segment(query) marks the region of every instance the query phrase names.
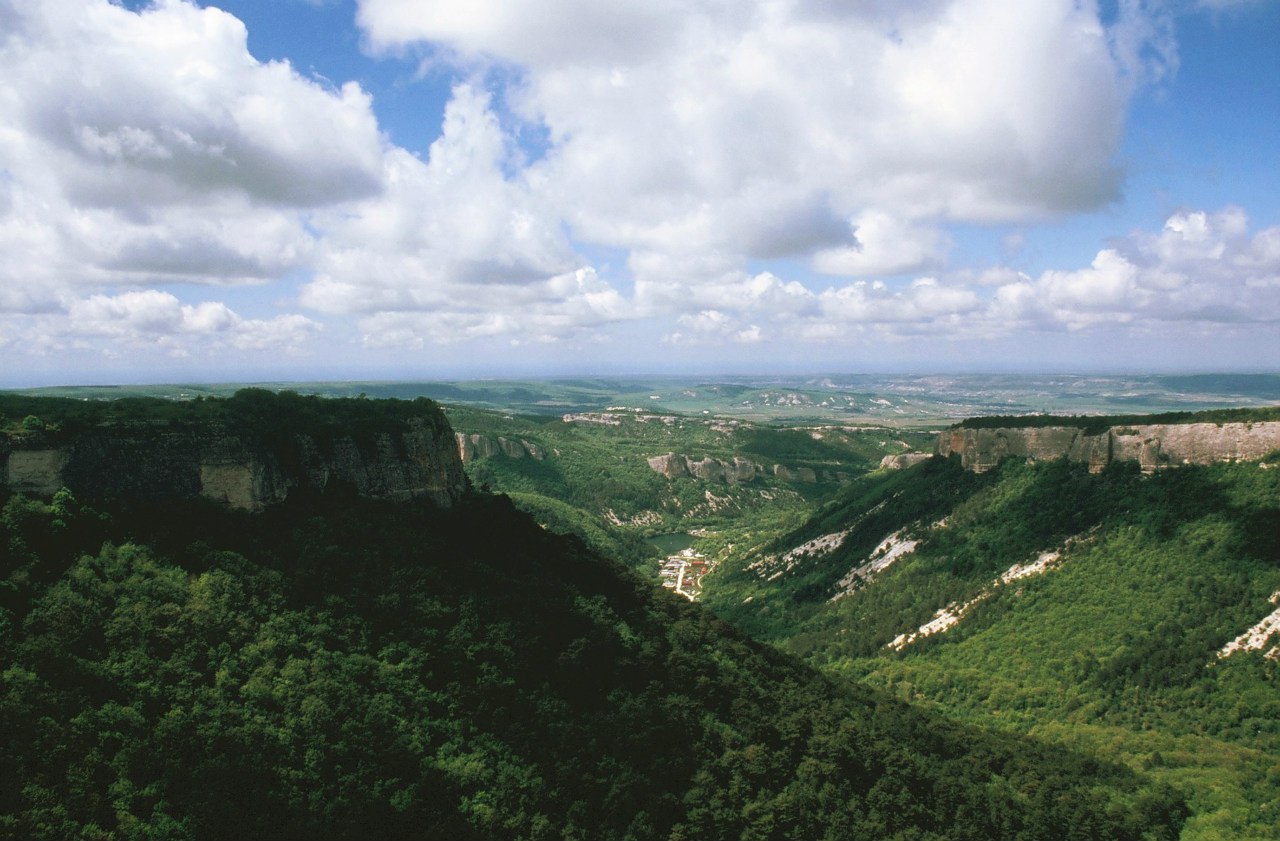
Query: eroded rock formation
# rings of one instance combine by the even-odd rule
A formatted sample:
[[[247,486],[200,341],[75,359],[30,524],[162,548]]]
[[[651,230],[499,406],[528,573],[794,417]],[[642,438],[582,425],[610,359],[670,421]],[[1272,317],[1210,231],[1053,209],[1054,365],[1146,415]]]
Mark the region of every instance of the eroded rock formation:
[[[716,459],[708,456],[701,459],[674,453],[670,453],[646,459],[650,468],[670,479],[691,476],[703,481],[735,484],[747,482],[769,475],[780,481],[791,483],[813,483],[819,481],[819,475],[814,469],[807,467],[789,467],[777,464],[768,467],[740,456],[729,459]],[[849,477],[846,473],[837,471],[825,471],[821,477],[826,481],[844,481]]]
[[[460,432],[454,434],[462,463],[467,463],[477,458],[490,458],[500,454],[512,458],[518,459],[527,457],[540,461],[545,458],[545,452],[540,445],[523,439],[511,439],[500,436],[495,437],[478,434],[468,434]]]

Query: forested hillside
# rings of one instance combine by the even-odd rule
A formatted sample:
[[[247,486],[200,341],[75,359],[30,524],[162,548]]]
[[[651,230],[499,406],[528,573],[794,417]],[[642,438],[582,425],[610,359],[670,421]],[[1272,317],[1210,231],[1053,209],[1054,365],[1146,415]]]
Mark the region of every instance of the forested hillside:
[[[957,459],[935,459],[905,471],[874,473],[855,483],[796,532],[724,567],[704,591],[710,605],[733,623],[819,666],[975,723],[1038,736],[1138,768],[1187,791],[1194,813],[1184,839],[1280,838],[1280,704],[1274,631],[1280,580],[1280,471],[1267,461],[1172,468],[1144,476],[1134,464],[1115,464],[1095,476],[1083,465],[1010,461],[980,476],[960,469]]]
[[[231,512],[202,501],[153,506],[85,504],[62,492],[48,502],[13,496],[0,514],[0,719],[6,723],[0,758],[0,837],[27,839],[107,838],[800,839],[1175,838],[1185,813],[1181,795],[1127,768],[1017,737],[995,736],[908,708],[885,693],[828,678],[742,636],[698,606],[667,596],[574,540],[545,533],[503,498],[479,496],[446,513],[427,504],[299,494],[261,514]]]
[[[816,502],[829,498],[848,480],[876,466],[884,455],[933,444],[929,433],[880,427],[782,427],[730,419],[620,411],[561,416],[532,416],[453,406],[445,408],[451,423],[460,434],[487,443],[488,451],[472,446],[465,466],[473,485],[512,495],[517,505],[554,530],[579,534],[596,549],[634,561],[647,554],[639,535],[694,529],[754,528],[780,519],[801,520]],[[730,463],[737,458],[761,467],[756,474],[731,481],[687,475],[667,477],[650,465],[648,459],[670,453]]]

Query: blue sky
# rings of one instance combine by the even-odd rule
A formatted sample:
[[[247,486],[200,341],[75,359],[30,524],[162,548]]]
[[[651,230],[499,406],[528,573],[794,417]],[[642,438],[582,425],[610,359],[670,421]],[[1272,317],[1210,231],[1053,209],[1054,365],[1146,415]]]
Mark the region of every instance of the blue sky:
[[[783,0],[734,4],[712,0],[237,0],[220,3],[0,0],[0,386],[140,381],[515,376],[604,373],[1275,370],[1280,330],[1280,3],[1275,0],[1148,0],[1141,2],[930,0],[910,4]]]

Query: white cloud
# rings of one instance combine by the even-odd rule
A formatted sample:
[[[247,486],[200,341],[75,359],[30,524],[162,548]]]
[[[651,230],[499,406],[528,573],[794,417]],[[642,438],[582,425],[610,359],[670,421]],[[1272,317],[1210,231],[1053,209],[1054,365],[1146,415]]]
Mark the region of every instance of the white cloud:
[[[972,312],[978,308],[979,300],[972,290],[943,285],[933,278],[920,278],[902,289],[891,289],[884,283],[862,281],[824,293],[821,297],[826,320],[851,323],[906,324],[928,325],[939,319],[950,318]]]
[[[95,295],[66,301],[66,312],[0,316],[0,345],[19,346],[31,353],[46,354],[77,350],[112,356],[128,351],[157,352],[174,357],[217,354],[229,350],[305,353],[322,325],[300,314],[288,314],[268,319],[246,319],[220,302],[207,301],[192,305],[184,304],[172,294],[154,289],[111,295]]]
[[[677,345],[722,344],[726,343],[753,344],[763,341],[764,337],[762,330],[758,325],[752,324],[748,325],[718,310],[704,310],[699,312],[679,316],[677,320],[677,330],[664,336],[663,341],[668,344]]]
[[[1113,162],[1132,83],[1092,5],[1063,0],[1027,4],[977,0],[915,4],[900,10],[862,4],[768,3],[667,3],[491,2],[467,5],[409,0],[361,0],[359,18],[375,45],[390,49],[426,42],[453,54],[513,63],[525,74],[511,97],[521,115],[548,128],[552,148],[537,170],[578,236],[587,240],[646,250],[719,249],[757,258],[850,245],[848,225],[874,209],[900,221],[1025,219],[1099,206],[1117,196],[1118,173]],[[864,263],[869,272],[876,263],[847,251],[826,254],[827,264]]]
[[[480,339],[502,339],[513,346],[529,343],[553,344],[568,339],[594,339],[593,328],[629,319],[633,316],[621,294],[598,278],[591,269],[580,269],[534,284],[524,284],[500,290],[501,301],[485,300],[460,301],[428,310],[383,310],[360,318],[358,325],[364,347],[417,349]]]
[[[249,55],[243,23],[218,9],[165,0],[136,13],[108,0],[0,0],[0,341],[43,349],[182,354],[305,352],[322,325],[294,310],[294,299],[367,348],[425,348],[447,343],[582,343],[607,335],[664,336],[671,345],[847,344],[860,338],[999,336],[1022,330],[1144,329],[1174,321],[1219,325],[1280,319],[1280,227],[1251,233],[1243,210],[1179,212],[1161,229],[1110,241],[1089,266],[1021,274],[1012,267],[953,268],[950,224],[1033,223],[1107,205],[1119,195],[1118,148],[1133,91],[1168,79],[1178,66],[1170,16],[1192,3],[1124,2],[1106,27],[1093,1],[929,0],[913,3],[526,0],[359,0],[358,18],[370,49],[461,67],[470,81],[454,86],[439,136],[423,159],[393,145],[379,129],[370,96],[355,83],[334,86]],[[189,286],[262,286],[193,304]],[[1034,235],[1007,239],[1009,260],[1036,260]],[[546,137],[546,149],[522,150],[513,138]],[[1228,0],[1199,0],[1200,7],[1225,8]],[[585,255],[610,254],[597,269]]]
[[[525,64],[554,65],[561,63],[635,61],[664,49],[664,34],[677,24],[683,7],[668,0],[601,2],[594,0],[562,0],[553,4],[519,0],[472,0],[464,5],[446,0],[415,0],[411,2],[360,2],[357,19],[373,44],[380,49],[396,49],[418,40],[454,44],[458,49]]]
[[[575,241],[623,249],[635,288],[628,317],[678,321],[665,340],[674,344],[759,341],[782,335],[839,341],[865,329],[886,333],[999,330],[988,307],[1007,307],[1019,277],[1008,270],[947,274],[951,241],[942,227],[951,222],[1034,221],[1104,205],[1117,198],[1121,175],[1115,161],[1129,99],[1138,86],[1166,77],[1177,65],[1166,14],[1161,8],[1125,3],[1111,29],[1101,25],[1095,4],[1063,0],[1027,4],[985,0],[944,0],[899,6],[818,2],[722,4],[505,0],[460,6],[433,0],[360,0],[358,20],[376,51],[427,48],[433,57],[476,71],[487,63],[505,68],[505,102],[516,118],[546,130],[546,155],[500,180],[497,166],[471,175],[505,197],[488,207],[536,208],[529,218],[564,220]],[[384,326],[401,309],[437,310],[450,316],[411,317],[414,329],[516,335],[538,319],[500,303],[468,316],[452,298],[481,279],[450,256],[424,240],[421,246],[383,251],[398,262],[384,266],[376,254],[325,268],[308,293],[309,302],[339,310],[362,304]],[[818,291],[792,280],[746,268],[753,259],[799,257],[824,274],[858,277],[934,274],[911,283],[860,282]],[[1080,276],[1057,282],[1058,311],[1079,311],[1087,280]],[[1042,323],[1053,313],[1047,280],[1035,296]],[[481,239],[488,255],[503,253],[497,240]],[[380,281],[352,281],[357,265]]]
[[[1187,211],[1172,215],[1158,233],[1136,232],[1099,251],[1087,268],[1045,270],[1035,278],[1001,265],[979,272],[963,270],[902,282],[859,280],[817,292],[766,272],[750,275],[724,261],[673,260],[653,253],[632,261],[637,277],[636,299],[640,310],[649,315],[677,314],[676,327],[664,340],[675,345],[732,345],[745,341],[804,342],[835,346],[885,339],[928,338],[936,341],[1021,336],[1025,342],[1042,332],[1127,331],[1136,337],[1168,330],[1173,323],[1179,336],[1192,327],[1202,339],[1235,331],[1242,325],[1280,322],[1280,225],[1250,234],[1247,216],[1237,208],[1217,212]]]
[[[302,303],[326,313],[359,315],[366,344],[416,346],[424,341],[449,341],[482,335],[571,333],[580,328],[623,317],[622,298],[575,255],[555,215],[525,176],[508,177],[504,171],[513,154],[483,91],[466,84],[457,86],[446,109],[443,131],[424,162],[398,149],[386,155],[385,193],[314,217],[323,234],[315,279],[303,289]]]
[[[46,308],[77,289],[192,282],[222,284],[267,281],[306,263],[312,243],[304,215],[312,209],[377,193],[381,188],[383,143],[367,95],[354,83],[334,90],[303,78],[285,63],[259,63],[248,54],[244,24],[222,11],[168,0],[137,13],[101,0],[62,0],[52,3],[0,0],[0,12],[7,24],[0,60],[0,283],[8,288],[0,303],[6,309]]]
[[[1145,324],[1194,321],[1210,324],[1262,323],[1280,321],[1280,227],[1270,227],[1250,236],[1247,216],[1239,208],[1228,208],[1216,213],[1185,211],[1171,216],[1157,235],[1140,231],[1117,241],[1113,247],[1101,250],[1088,268],[1070,271],[1047,270],[1037,280],[1021,279],[1001,286],[994,297],[992,315],[1011,324],[1078,329],[1104,323]]]
[[[365,347],[393,347],[413,349],[494,337],[504,338],[513,343],[533,342],[552,343],[589,334],[592,329],[635,317],[627,301],[612,287],[600,280],[591,269],[579,269],[540,282],[492,287],[489,294],[458,298],[433,307],[424,306],[404,309],[382,308],[358,319],[358,327]]]
[[[287,63],[259,63],[248,54],[244,24],[224,11],[168,0],[138,14],[97,0],[65,0],[55,4],[17,3],[18,34],[8,42],[4,55],[6,99],[11,101],[25,131],[44,154],[57,155],[63,188],[81,203],[142,211],[227,190],[267,205],[310,206],[369,194],[379,189],[380,139],[368,96],[353,82],[333,91],[300,77]]]
[[[804,315],[816,312],[816,296],[799,282],[784,280],[769,272],[751,275],[730,264],[712,259],[681,258],[651,253],[633,255],[631,265],[636,277],[635,301],[638,314],[657,315],[688,313],[691,309],[736,313],[768,313],[771,317]]]
[[[949,238],[936,228],[907,224],[883,212],[870,210],[859,214],[853,224],[854,245],[819,251],[814,255],[813,265],[816,270],[827,274],[856,276],[889,275],[930,270],[943,266],[949,246]]]

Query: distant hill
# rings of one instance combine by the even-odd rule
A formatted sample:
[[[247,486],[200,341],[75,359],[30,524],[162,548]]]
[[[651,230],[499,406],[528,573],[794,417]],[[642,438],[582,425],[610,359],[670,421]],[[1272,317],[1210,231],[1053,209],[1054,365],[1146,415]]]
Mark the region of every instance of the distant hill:
[[[510,380],[292,382],[107,386],[71,386],[31,389],[23,393],[94,401],[143,396],[175,401],[227,396],[247,386],[325,396],[412,399],[423,396],[445,403],[524,414],[556,417],[569,412],[593,412],[616,406],[667,413],[734,417],[758,422],[929,425],[985,415],[1159,413],[1280,402],[1280,374],[1110,375],[1057,373],[1035,374],[833,374],[694,377],[612,377]]]

